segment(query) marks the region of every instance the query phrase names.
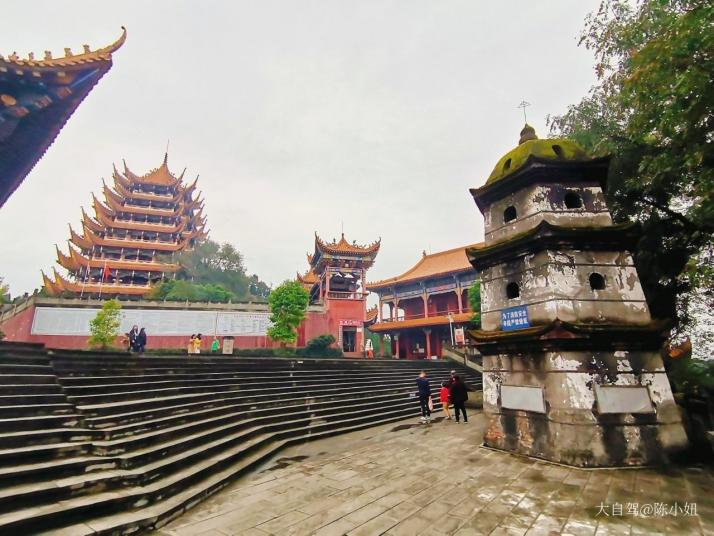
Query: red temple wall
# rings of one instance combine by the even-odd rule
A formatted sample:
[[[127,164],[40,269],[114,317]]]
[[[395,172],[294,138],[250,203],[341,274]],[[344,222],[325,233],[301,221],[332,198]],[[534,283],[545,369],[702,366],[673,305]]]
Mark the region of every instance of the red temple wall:
[[[298,346],[303,346],[311,339],[317,336],[329,333],[339,339],[340,320],[356,323],[362,328],[364,317],[364,301],[333,300],[324,312],[316,311],[308,311],[305,320],[298,329]],[[88,336],[84,335],[32,335],[32,327],[35,311],[35,304],[0,323],[0,328],[5,334],[7,341],[44,343],[49,348],[71,349],[86,349]],[[186,348],[190,334],[165,336],[153,336],[148,332],[148,348],[163,349]],[[235,336],[234,341],[234,348],[269,348],[279,346],[266,336]],[[212,335],[204,334],[202,349],[208,352],[213,339]],[[361,349],[363,333],[358,333],[357,345]],[[223,337],[218,337],[222,344]]]

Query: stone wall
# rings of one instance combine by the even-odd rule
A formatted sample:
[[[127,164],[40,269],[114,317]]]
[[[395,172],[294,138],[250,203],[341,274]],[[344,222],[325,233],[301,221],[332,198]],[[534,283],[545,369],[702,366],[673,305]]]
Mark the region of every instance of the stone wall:
[[[535,184],[512,193],[494,202],[484,212],[485,240],[488,245],[524,232],[535,227],[544,220],[552,224],[577,227],[608,226],[613,224],[601,187],[590,183],[566,184]],[[565,195],[569,192],[577,194],[583,203],[581,208],[567,209],[565,203]],[[515,207],[517,216],[511,222],[504,222],[504,212],[510,206]]]
[[[687,441],[660,356],[657,352],[639,352],[546,351],[537,353],[484,356],[484,409],[489,423],[483,441],[488,446],[568,464],[582,466],[637,465],[666,462],[670,455],[686,447]],[[517,391],[525,386],[527,391]]]
[[[501,309],[526,304],[531,325],[547,323],[554,320],[623,324],[628,325],[646,325],[651,319],[631,254],[627,252],[587,251],[570,250],[566,251],[545,250],[534,254],[528,254],[486,269],[481,273],[482,295],[482,329],[489,331],[501,329]],[[605,278],[605,287],[601,290],[592,290],[588,279],[592,273],[599,273]],[[508,299],[505,286],[510,282],[519,284],[520,297]]]

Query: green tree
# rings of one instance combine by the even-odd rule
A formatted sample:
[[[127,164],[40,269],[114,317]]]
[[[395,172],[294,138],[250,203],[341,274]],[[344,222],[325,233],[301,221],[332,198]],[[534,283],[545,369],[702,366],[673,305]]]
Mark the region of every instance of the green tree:
[[[705,0],[648,0],[635,3],[625,0],[603,0],[599,9],[588,16],[580,42],[595,53],[598,84],[581,102],[568,108],[564,115],[551,118],[551,134],[573,138],[594,154],[612,154],[607,194],[611,210],[616,221],[633,220],[641,222],[644,234],[636,252],[637,267],[653,317],[674,319],[678,330],[689,324],[690,300],[696,298],[707,302],[706,310],[714,304],[714,245],[714,100],[714,4]]]
[[[106,349],[112,346],[119,334],[119,328],[121,320],[121,305],[117,299],[105,301],[102,308],[97,314],[94,319],[90,321],[90,331],[91,335],[88,341],[90,347],[95,348]]]
[[[309,301],[309,294],[298,281],[285,281],[270,293],[268,300],[270,306],[272,326],[268,330],[268,335],[271,339],[283,343],[293,343],[297,337],[296,329],[304,319]]]
[[[181,265],[181,269],[177,274],[177,279],[187,281],[200,285],[214,285],[222,288],[232,296],[228,299],[241,301],[266,299],[270,292],[270,287],[260,280],[257,275],[247,275],[242,254],[232,245],[228,243],[219,243],[207,240],[198,244],[193,250],[182,252],[171,259],[171,257],[163,259],[172,262],[176,262]],[[198,295],[213,292],[206,289],[197,289],[191,290],[187,287],[183,287],[184,294],[190,296],[195,293],[196,297],[183,298],[192,301],[207,301],[198,299]],[[158,294],[170,292],[161,290]]]
[[[10,303],[11,299],[10,295],[9,286],[4,283],[4,279],[0,276],[0,305],[7,303]]]
[[[162,301],[178,301],[225,303],[236,299],[235,295],[221,286],[216,284],[200,284],[178,279],[165,281],[153,287],[146,298]]]
[[[469,303],[473,314],[470,321],[472,326],[477,329],[481,329],[481,304],[480,281],[477,279],[469,289],[468,294]]]

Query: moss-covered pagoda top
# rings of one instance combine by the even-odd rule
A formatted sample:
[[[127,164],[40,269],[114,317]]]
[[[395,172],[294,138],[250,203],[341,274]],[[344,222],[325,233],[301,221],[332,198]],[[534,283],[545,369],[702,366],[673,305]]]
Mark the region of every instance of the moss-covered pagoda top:
[[[526,124],[520,134],[519,145],[504,155],[498,162],[486,182],[487,186],[492,184],[517,171],[522,168],[533,158],[544,160],[579,162],[587,162],[594,158],[576,143],[570,140],[561,138],[555,139],[539,139],[532,126]]]

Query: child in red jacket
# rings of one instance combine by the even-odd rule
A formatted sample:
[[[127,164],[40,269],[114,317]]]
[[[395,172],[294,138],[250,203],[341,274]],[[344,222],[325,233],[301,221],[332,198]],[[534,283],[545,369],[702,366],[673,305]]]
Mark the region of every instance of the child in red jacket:
[[[446,415],[447,420],[451,420],[451,416],[449,406],[449,390],[447,381],[443,381],[441,385],[440,394],[440,401],[442,404],[443,410]]]

